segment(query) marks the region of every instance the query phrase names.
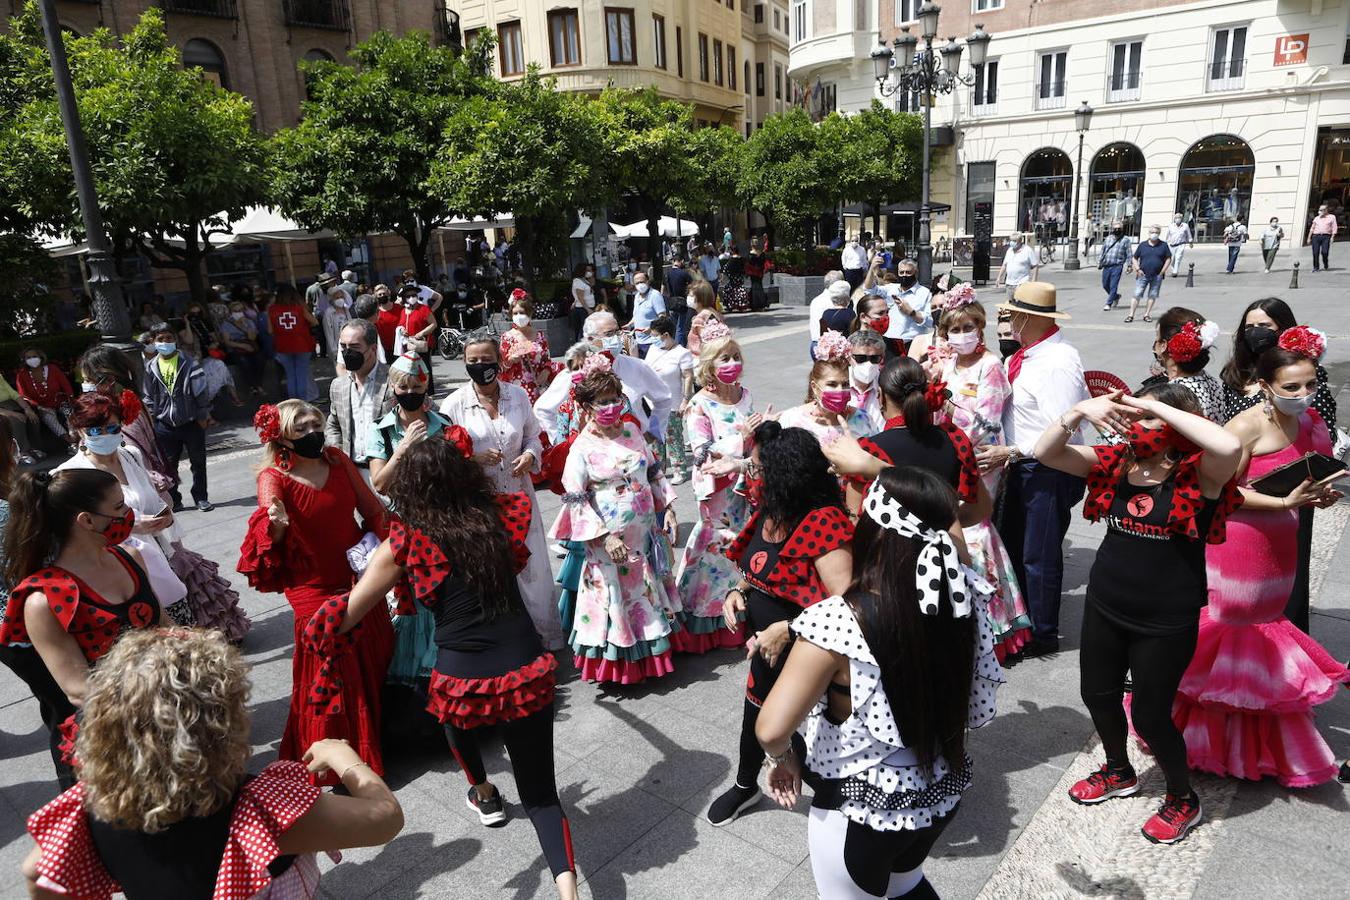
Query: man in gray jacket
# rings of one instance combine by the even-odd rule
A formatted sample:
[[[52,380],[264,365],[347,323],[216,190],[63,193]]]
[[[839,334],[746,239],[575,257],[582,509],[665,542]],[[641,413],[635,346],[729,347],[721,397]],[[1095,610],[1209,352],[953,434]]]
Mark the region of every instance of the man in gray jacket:
[[[330,385],[330,412],[325,423],[326,444],[342,449],[365,474],[369,464],[366,443],[374,423],[379,421],[394,407],[392,389],[388,383],[388,365],[378,362],[379,337],[374,324],[366,319],[353,319],[340,331],[338,351],[342,363]]]
[[[197,509],[206,513],[214,508],[208,499],[205,442],[205,428],[210,420],[210,406],[205,373],[197,362],[177,349],[177,336],[184,326],[183,320],[174,320],[156,327],[152,335],[156,356],[146,362],[143,384],[144,410],[152,419],[158,444],[169,465],[176,473],[184,449],[188,453],[193,482],[191,492]],[[185,507],[176,484],[171,490],[175,512]]]

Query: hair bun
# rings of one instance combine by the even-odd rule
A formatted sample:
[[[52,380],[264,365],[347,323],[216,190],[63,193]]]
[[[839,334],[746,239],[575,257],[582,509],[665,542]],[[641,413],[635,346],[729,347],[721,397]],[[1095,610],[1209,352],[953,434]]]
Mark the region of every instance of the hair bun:
[[[776,420],[770,419],[765,421],[756,429],[755,434],[756,439],[761,443],[767,443],[776,440],[783,433],[783,426]]]

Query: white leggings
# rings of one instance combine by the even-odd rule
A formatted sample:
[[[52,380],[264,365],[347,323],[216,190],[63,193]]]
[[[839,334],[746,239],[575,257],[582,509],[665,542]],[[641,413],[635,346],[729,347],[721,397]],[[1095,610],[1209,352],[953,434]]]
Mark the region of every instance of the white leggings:
[[[923,884],[924,890],[914,893],[914,897],[937,897],[922,875],[922,863],[952,816],[936,819],[933,825],[921,830],[881,832],[851,821],[840,810],[824,810],[813,806],[809,812],[808,833],[811,865],[819,896],[823,900],[883,900],[905,896]],[[897,866],[910,867],[896,871]]]

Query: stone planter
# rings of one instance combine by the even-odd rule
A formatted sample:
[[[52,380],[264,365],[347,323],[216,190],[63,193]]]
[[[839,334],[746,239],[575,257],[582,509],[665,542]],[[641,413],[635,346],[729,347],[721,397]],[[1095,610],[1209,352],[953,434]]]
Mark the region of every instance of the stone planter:
[[[565,316],[552,318],[535,322],[535,327],[546,335],[552,356],[557,357],[562,355],[574,342],[574,333],[569,318]]]
[[[823,276],[796,276],[775,272],[774,277],[774,284],[777,288],[778,300],[783,306],[809,306],[811,300],[825,289]]]

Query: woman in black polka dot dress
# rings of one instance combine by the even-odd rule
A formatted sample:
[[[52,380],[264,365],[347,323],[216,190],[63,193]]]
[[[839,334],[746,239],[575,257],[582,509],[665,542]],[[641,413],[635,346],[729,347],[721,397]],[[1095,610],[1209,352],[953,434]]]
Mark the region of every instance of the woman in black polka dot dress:
[[[783,427],[770,420],[754,431],[754,450],[745,473],[752,516],[726,555],[742,569],[740,585],[728,592],[724,609],[728,628],[744,618],[750,638],[747,648],[750,661],[735,783],[711,804],[706,818],[717,827],[728,823],[759,800],[758,773],[765,756],[754,736],[759,709],[782,668],[791,639],[789,624],[804,608],[847,589],[852,577],[852,526],[844,510],[838,479],[833,475],[814,435],[804,429]]]
[[[965,748],[966,729],[986,724],[995,714],[995,691],[1003,679],[988,618],[980,614],[956,550],[961,541],[955,492],[937,474],[914,467],[891,467],[881,472],[866,494],[854,539],[854,586],[843,596],[830,597],[802,613],[790,626],[798,639],[758,719],[757,736],[773,764],[768,777],[771,794],[786,808],[795,805],[804,774],[814,790],[808,825],[811,861],[819,895],[836,900],[938,897],[922,873],[922,863],[952,818],[971,779],[971,760]],[[806,739],[801,759],[791,743],[799,726]]]

